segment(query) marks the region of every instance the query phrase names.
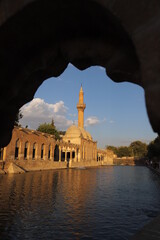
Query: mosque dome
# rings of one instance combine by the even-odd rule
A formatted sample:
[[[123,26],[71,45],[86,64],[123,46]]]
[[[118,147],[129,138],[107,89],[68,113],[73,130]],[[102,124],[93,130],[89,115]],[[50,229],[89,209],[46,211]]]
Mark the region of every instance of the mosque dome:
[[[81,132],[79,128],[77,126],[73,125],[71,126],[67,129],[67,130],[65,134],[66,137],[70,137],[71,136],[76,138],[81,136]]]
[[[66,132],[65,137],[69,137],[76,138],[82,137],[88,140],[92,140],[92,138],[90,134],[91,133],[89,133],[84,129],[75,125],[73,125],[69,127]]]

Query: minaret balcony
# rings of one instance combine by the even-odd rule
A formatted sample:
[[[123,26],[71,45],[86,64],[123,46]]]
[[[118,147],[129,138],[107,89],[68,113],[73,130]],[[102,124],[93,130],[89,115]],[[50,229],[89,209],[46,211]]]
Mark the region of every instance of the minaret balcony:
[[[77,109],[85,109],[86,108],[86,104],[80,104],[78,102],[77,106]]]

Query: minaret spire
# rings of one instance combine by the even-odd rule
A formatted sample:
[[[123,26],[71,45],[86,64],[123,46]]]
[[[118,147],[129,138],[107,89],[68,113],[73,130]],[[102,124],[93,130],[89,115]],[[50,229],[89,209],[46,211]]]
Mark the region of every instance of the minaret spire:
[[[84,95],[82,85],[81,83],[81,86],[79,94],[79,103],[77,104],[78,116],[78,127],[84,128],[84,110],[86,107],[86,103],[85,105],[83,101]]]

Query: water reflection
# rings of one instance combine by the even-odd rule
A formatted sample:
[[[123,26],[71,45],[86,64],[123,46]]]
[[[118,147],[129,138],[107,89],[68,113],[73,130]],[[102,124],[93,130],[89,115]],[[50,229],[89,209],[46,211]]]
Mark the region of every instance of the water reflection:
[[[160,189],[156,186],[159,186],[160,182],[158,177],[153,175],[151,171],[144,167],[108,167],[104,168],[97,168],[81,170],[74,169],[40,172],[32,172],[25,174],[0,176],[0,239],[88,239],[126,239],[138,229],[158,214],[160,207]]]

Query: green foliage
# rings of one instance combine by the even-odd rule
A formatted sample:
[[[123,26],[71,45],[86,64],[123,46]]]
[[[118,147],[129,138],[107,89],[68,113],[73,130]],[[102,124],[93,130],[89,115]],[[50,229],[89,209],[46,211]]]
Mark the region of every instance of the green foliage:
[[[117,155],[117,147],[113,146],[109,146],[111,145],[107,146],[106,145],[106,149],[113,151],[113,153]]]
[[[131,143],[129,147],[127,146],[122,146],[118,147],[112,146],[107,146],[106,148],[113,151],[117,156],[118,157],[130,157],[132,156],[141,158],[146,156],[147,154],[147,144],[145,143],[140,142],[142,141],[135,141]]]
[[[130,147],[124,146],[120,146],[122,147],[118,147],[117,156],[120,157],[128,157],[132,156],[132,152]]]
[[[56,140],[59,139],[60,139],[60,135],[54,124],[54,123],[53,119],[52,121],[49,125],[49,123],[46,123],[40,124],[38,128],[37,127],[37,131],[43,132],[46,133],[53,135],[54,135]]]
[[[132,155],[132,152],[130,147],[124,146],[117,147],[113,146],[109,146],[105,147],[109,150],[112,150],[114,153],[115,155],[116,153],[117,157],[128,157]]]
[[[158,136],[155,140],[149,143],[148,148],[148,152],[147,156],[150,158],[156,157],[160,158],[160,136]]]
[[[23,116],[21,112],[21,110],[19,110],[16,115],[16,117],[14,125],[17,126],[21,126],[19,123],[19,121]]]
[[[61,135],[65,135],[66,131],[59,131],[60,136]]]
[[[140,141],[135,141],[130,144],[130,148],[132,149],[132,155],[135,157],[143,158],[144,157],[147,155],[147,144]]]

